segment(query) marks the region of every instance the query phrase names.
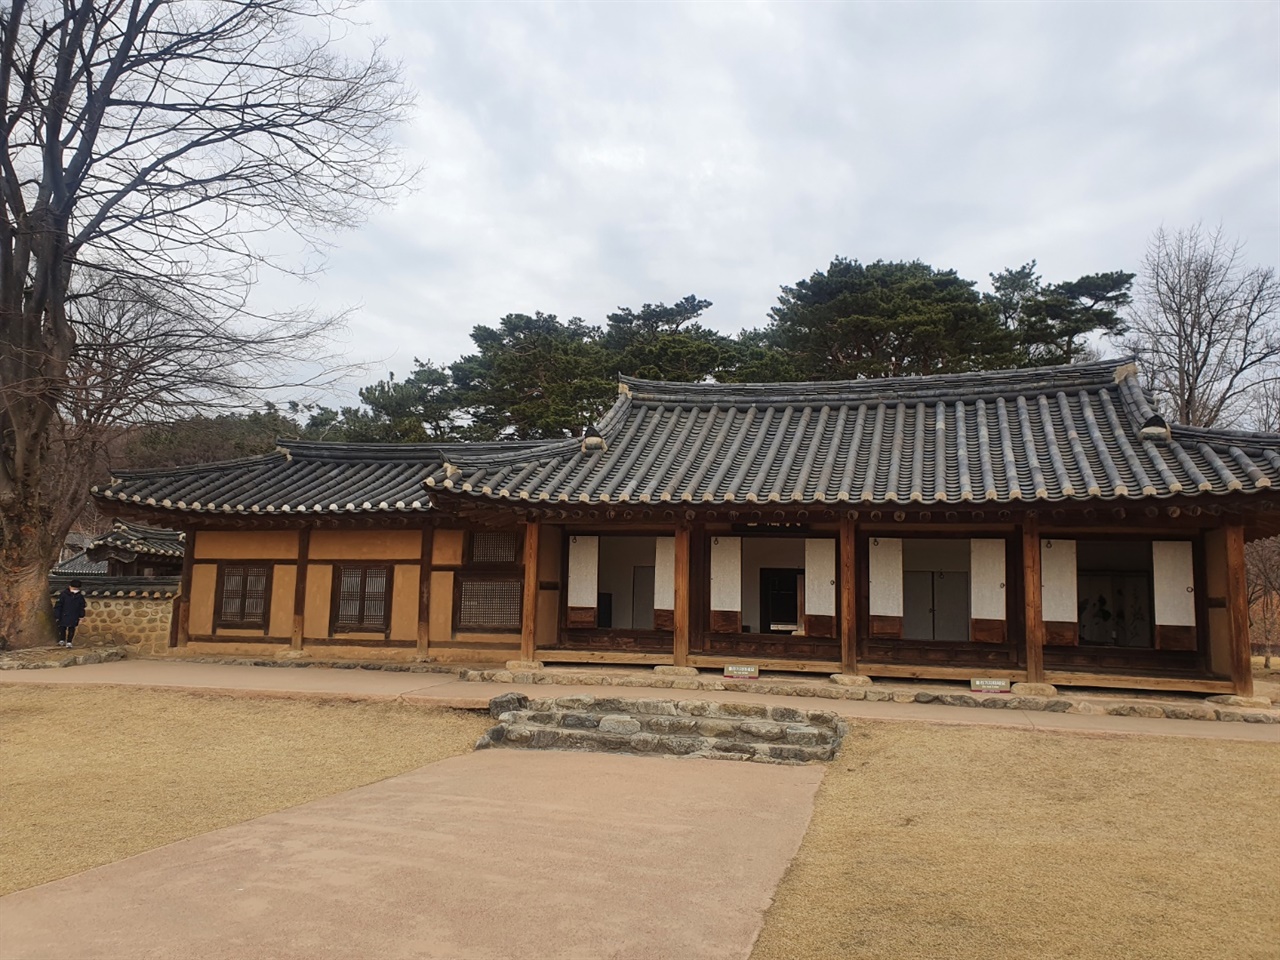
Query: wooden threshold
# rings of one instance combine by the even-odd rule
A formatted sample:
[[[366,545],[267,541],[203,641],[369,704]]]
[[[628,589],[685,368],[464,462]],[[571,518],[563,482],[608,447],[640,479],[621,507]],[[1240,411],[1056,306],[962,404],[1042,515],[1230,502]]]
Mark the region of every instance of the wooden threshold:
[[[858,665],[858,672],[865,675],[895,678],[948,680],[967,680],[976,677],[1025,681],[1028,673],[1024,670],[981,666],[959,667],[901,664],[885,664],[868,662],[859,660]]]
[[[842,672],[842,664],[838,661],[831,661],[760,659],[706,655],[689,655],[686,662],[690,666],[705,668],[721,668],[728,665],[753,665],[764,671],[800,672],[833,674]]]
[[[267,637],[260,634],[248,636],[223,635],[208,636],[190,636],[187,643],[222,644],[236,644],[289,645],[290,638]]]
[[[1056,685],[1071,686],[1141,689],[1155,691],[1175,691],[1220,694],[1231,694],[1236,692],[1235,683],[1229,680],[1159,677],[1073,672],[1046,671],[1045,682]]]
[[[382,649],[404,649],[417,647],[417,641],[376,639],[321,638],[303,639],[303,647],[340,647]]]
[[[669,665],[674,662],[673,654],[663,654],[607,651],[581,651],[550,649],[536,649],[534,659],[546,663],[552,662],[565,663],[600,663]]]

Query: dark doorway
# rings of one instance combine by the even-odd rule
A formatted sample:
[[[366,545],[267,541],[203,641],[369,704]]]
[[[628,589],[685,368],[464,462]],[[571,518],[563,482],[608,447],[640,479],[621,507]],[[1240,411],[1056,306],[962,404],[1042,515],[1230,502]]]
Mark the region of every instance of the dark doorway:
[[[761,616],[760,633],[790,634],[799,629],[799,584],[803,571],[796,569],[760,568],[760,606]]]

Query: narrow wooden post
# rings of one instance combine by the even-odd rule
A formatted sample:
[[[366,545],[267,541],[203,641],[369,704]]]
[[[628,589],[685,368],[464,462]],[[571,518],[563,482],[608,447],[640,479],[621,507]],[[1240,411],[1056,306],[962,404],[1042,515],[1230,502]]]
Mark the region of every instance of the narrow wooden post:
[[[1039,524],[1037,518],[1027,518],[1022,525],[1023,591],[1024,603],[1024,630],[1026,646],[1026,668],[1028,681],[1038,683],[1044,682],[1043,654],[1045,634],[1043,611],[1041,561],[1041,546]]]
[[[307,585],[309,548],[311,528],[304,526],[299,531],[298,553],[295,586],[294,611],[291,638],[291,649],[300,651],[303,647],[303,631]]]
[[[422,537],[419,580],[419,605],[417,635],[417,651],[419,655],[426,655],[429,651],[430,582],[432,569],[432,556],[434,540],[434,527],[427,526],[423,528]]]
[[[691,567],[691,528],[687,521],[679,521],[676,526],[674,542],[674,608],[673,661],[675,665],[686,666],[689,650],[690,629]]]
[[[1230,659],[1232,680],[1237,694],[1241,696],[1253,696],[1253,685],[1244,545],[1244,527],[1239,523],[1226,525],[1225,530],[1227,605],[1230,634]]]
[[[538,592],[538,564],[540,521],[535,518],[526,521],[523,557],[523,589],[521,645],[521,659],[525,661],[535,660],[535,638]]]
[[[841,517],[839,532],[840,573],[839,586],[841,605],[841,626],[842,672],[851,674],[857,672],[857,594],[858,590],[855,545],[855,523],[852,515],[846,514]]]
[[[171,626],[169,640],[169,647],[173,648],[187,645],[189,638],[189,612],[192,583],[192,571],[194,559],[196,530],[188,526],[184,531],[184,550],[179,592],[175,599],[171,615]]]

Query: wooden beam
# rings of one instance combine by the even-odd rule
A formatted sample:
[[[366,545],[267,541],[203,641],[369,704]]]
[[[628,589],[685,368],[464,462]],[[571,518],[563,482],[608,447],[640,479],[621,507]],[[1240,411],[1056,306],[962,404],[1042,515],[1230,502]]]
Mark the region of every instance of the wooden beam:
[[[841,664],[835,661],[763,659],[710,655],[693,655],[688,657],[688,665],[703,668],[722,668],[727,665],[754,665],[763,671],[786,672],[800,672],[832,674],[839,671]]]
[[[523,588],[521,642],[521,660],[530,661],[534,660],[538,591],[538,565],[540,521],[532,518],[525,525],[523,560]]]
[[[303,650],[303,631],[308,569],[308,564],[311,527],[302,527],[299,533],[297,568],[295,580],[294,612],[292,624],[291,649],[296,650]]]
[[[598,651],[581,651],[541,648],[538,652],[538,659],[545,663],[597,663],[663,665],[670,665],[673,659],[671,655],[646,653]]]
[[[857,587],[855,521],[851,515],[845,514],[840,521],[839,542],[840,566],[839,591],[841,603],[841,622],[842,672],[851,674],[857,672]]]
[[[1026,649],[1026,673],[1028,682],[1044,682],[1044,670],[1043,653],[1045,638],[1042,596],[1041,545],[1038,519],[1028,518],[1022,525],[1022,551],[1024,615],[1023,621]]]
[[[864,661],[860,666],[861,671],[865,676],[911,679],[925,679],[966,681],[976,677],[1024,681],[1028,678],[1025,670],[998,667],[957,667],[908,664],[894,664],[872,663]]]
[[[195,541],[196,531],[189,526],[184,529],[184,550],[179,592],[175,598],[172,610],[169,643],[170,648],[185,646],[189,640],[189,612],[192,583],[192,570],[194,563]]]
[[[1135,675],[1108,674],[1074,671],[1058,671],[1050,670],[1045,673],[1045,682],[1058,686],[1077,686],[1103,688],[1121,688],[1157,691],[1176,691],[1212,694],[1229,694],[1235,692],[1233,681],[1189,678],[1169,678]]]
[[[691,528],[689,523],[682,521],[676,524],[674,542],[674,606],[673,663],[679,666],[687,665],[689,650],[691,611]]]
[[[1253,686],[1245,560],[1245,541],[1243,524],[1233,523],[1225,527],[1227,602],[1230,636],[1229,642],[1231,677],[1237,694],[1243,696],[1253,696]]]

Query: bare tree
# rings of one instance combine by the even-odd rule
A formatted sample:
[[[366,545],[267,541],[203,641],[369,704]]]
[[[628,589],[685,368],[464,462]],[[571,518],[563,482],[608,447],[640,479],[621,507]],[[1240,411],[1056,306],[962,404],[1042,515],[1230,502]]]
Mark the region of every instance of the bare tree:
[[[1249,543],[1246,547],[1246,568],[1251,625],[1254,642],[1261,636],[1265,668],[1270,669],[1277,639],[1280,635],[1280,538],[1269,538]]]
[[[45,578],[89,466],[113,423],[139,412],[180,401],[218,401],[252,385],[254,370],[317,326],[311,318],[257,316],[247,309],[247,292],[260,267],[276,265],[263,253],[265,233],[282,228],[316,246],[330,229],[353,225],[405,180],[389,135],[408,103],[396,70],[376,48],[357,58],[343,55],[346,3],[311,0],[11,0],[0,13],[0,97],[4,106],[4,149],[0,156],[0,639],[20,646],[40,643],[50,635]]]
[[[1178,422],[1199,426],[1230,426],[1244,415],[1250,393],[1280,375],[1280,335],[1276,315],[1280,299],[1274,268],[1245,266],[1241,243],[1225,238],[1221,227],[1209,232],[1198,225],[1171,233],[1161,229],[1151,239],[1142,266],[1138,294],[1126,344],[1142,357],[1151,388]]]

